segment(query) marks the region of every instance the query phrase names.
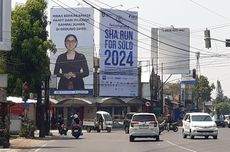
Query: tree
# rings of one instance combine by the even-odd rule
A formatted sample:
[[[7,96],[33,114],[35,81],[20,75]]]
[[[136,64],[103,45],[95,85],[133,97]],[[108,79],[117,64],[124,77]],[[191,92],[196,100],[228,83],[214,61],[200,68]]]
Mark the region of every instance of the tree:
[[[195,98],[197,102],[197,111],[199,108],[199,104],[204,104],[204,101],[210,101],[211,99],[211,93],[214,88],[215,88],[214,84],[209,85],[209,81],[208,81],[207,77],[201,75],[199,78],[196,78],[196,82],[197,81],[193,88],[193,93]]]
[[[178,96],[180,95],[180,90],[181,92],[180,87],[180,83],[179,82],[177,83],[167,83],[164,87],[164,93],[168,95],[172,95],[172,96],[174,99]]]
[[[3,54],[0,50],[0,74],[5,74],[6,72],[6,66],[5,61],[6,63],[5,59],[4,52]]]
[[[30,87],[30,92],[34,92],[37,96],[37,100],[38,108],[41,103],[42,97],[41,90],[42,82],[44,82],[50,74],[49,66],[50,62],[49,58],[47,55],[47,50],[54,52],[56,51],[55,46],[52,42],[47,39],[48,35],[46,28],[48,23],[45,9],[47,8],[47,4],[46,0],[28,0],[24,6],[16,6],[14,11],[12,13],[12,51],[9,52],[8,57],[8,61],[10,61],[7,66],[9,77],[8,94],[15,95],[22,95],[22,85],[25,82],[29,83]],[[20,87],[21,89],[16,89]]]
[[[222,102],[223,102],[224,96],[220,81],[218,80],[217,79],[216,93],[216,101],[217,103]]]
[[[224,115],[229,114],[230,110],[230,103],[226,102],[219,102],[221,103],[217,103],[216,106],[216,110],[218,114],[223,114]]]

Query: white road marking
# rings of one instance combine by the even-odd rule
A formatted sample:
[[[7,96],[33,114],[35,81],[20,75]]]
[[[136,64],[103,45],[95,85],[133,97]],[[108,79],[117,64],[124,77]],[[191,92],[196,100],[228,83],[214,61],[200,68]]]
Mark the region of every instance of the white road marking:
[[[193,152],[197,152],[197,151],[190,149],[187,148],[176,144],[167,140],[168,143],[181,149],[183,149],[187,151]]]
[[[39,151],[43,148],[49,143],[55,141],[53,140],[44,144],[40,147],[38,149],[29,151],[30,152],[38,152]]]

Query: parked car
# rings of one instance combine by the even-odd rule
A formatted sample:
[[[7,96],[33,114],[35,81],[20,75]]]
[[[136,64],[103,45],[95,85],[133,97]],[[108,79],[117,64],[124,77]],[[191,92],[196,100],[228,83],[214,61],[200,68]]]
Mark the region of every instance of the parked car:
[[[183,125],[182,132],[183,138],[185,138],[188,136],[190,136],[191,139],[194,139],[195,136],[203,136],[207,139],[210,135],[211,136],[215,139],[217,139],[218,134],[218,130],[217,126],[215,122],[208,113],[187,113],[184,117],[183,121]]]
[[[212,119],[215,121],[216,125],[221,127],[225,127],[226,125],[224,118],[224,115],[220,115],[214,114],[216,115],[213,115]]]
[[[156,141],[159,141],[159,127],[157,119],[154,113],[136,113],[135,115],[134,113],[131,119],[129,130],[129,141],[132,142],[133,142],[135,138],[156,138]]]
[[[130,122],[132,117],[134,113],[135,112],[130,112],[126,114],[125,117],[124,121],[123,122],[124,129],[126,134],[130,133],[129,132]]]
[[[226,127],[227,125],[229,129],[230,127],[230,115],[224,115],[224,119],[225,117],[224,121],[226,125]]]

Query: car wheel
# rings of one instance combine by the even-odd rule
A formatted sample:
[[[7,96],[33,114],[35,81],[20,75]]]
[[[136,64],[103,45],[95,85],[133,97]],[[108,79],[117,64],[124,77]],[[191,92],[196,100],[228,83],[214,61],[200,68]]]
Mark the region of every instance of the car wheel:
[[[175,132],[179,131],[178,130],[178,127],[176,125],[173,130]]]
[[[182,134],[183,138],[186,138],[187,136],[184,132],[184,130],[182,130]]]
[[[126,125],[125,129],[125,133],[128,134],[129,133],[129,129]]]
[[[217,136],[213,136],[213,139],[217,139]]]
[[[230,128],[230,124],[228,124],[228,128]]]
[[[110,133],[111,132],[111,128],[109,127],[107,127],[107,132]]]
[[[182,136],[183,134],[183,138],[187,138],[187,136],[183,131]]]
[[[90,133],[91,132],[91,128],[89,127],[87,127],[87,132]]]
[[[156,136],[156,141],[159,141],[160,140],[159,136]]]
[[[205,136],[205,139],[208,139],[209,136]]]
[[[135,137],[131,136],[129,136],[129,141],[132,142],[134,141]]]
[[[194,137],[195,136],[191,135],[191,139],[194,139]]]

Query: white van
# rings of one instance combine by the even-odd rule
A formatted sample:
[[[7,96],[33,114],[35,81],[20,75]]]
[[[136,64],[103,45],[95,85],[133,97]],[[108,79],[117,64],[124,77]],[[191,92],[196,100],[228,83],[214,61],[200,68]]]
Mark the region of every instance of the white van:
[[[157,142],[158,140],[159,142],[159,127],[157,119],[154,113],[134,113],[131,119],[129,130],[129,141],[132,142],[133,142],[135,138],[155,138]]]
[[[217,126],[215,122],[208,113],[188,113],[184,116],[183,121],[183,128],[182,132],[183,138],[185,138],[190,135],[191,139],[194,139],[195,136],[203,136],[207,139],[210,135],[211,136],[215,139],[217,139],[218,134],[218,130]]]
[[[104,111],[97,111],[95,115],[94,114],[94,118],[90,119],[84,119],[83,122],[83,128],[84,128],[88,131],[86,132],[91,132],[91,130],[97,130],[95,131],[100,132],[102,130],[107,130],[107,132],[111,132],[112,128],[112,125],[113,123],[111,115],[108,112]],[[99,119],[101,118],[102,118],[100,122]]]

